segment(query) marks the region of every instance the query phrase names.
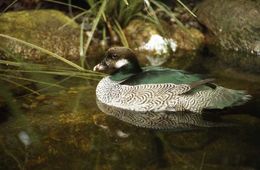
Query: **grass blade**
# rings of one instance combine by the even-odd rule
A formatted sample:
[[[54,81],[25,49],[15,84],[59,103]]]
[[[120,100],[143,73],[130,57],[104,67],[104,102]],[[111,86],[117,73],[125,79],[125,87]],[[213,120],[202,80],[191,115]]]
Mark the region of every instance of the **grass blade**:
[[[129,45],[126,37],[120,25],[117,20],[114,20],[115,25],[114,29],[118,35],[122,43],[125,47],[129,47]]]
[[[82,61],[83,59],[82,58],[84,55],[84,30],[85,20],[83,20],[82,24],[81,22],[80,35],[80,48],[79,46],[80,53],[80,57]]]
[[[37,70],[25,70],[9,69],[11,70],[5,69],[0,69],[0,71],[4,72],[8,72],[12,73],[16,72],[27,73],[44,74],[56,75],[65,76],[79,77],[83,77],[87,78],[89,77],[93,77],[100,78],[105,76],[101,74],[99,75],[100,74],[87,73],[81,72],[65,71],[53,71]]]
[[[66,3],[54,0],[45,0],[43,1],[50,2],[62,5],[69,6],[73,8],[78,9],[84,11],[87,9],[81,8],[81,7]]]
[[[0,64],[6,65],[7,66],[11,66],[23,68],[26,68],[26,70],[31,71],[35,71],[39,70],[43,71],[45,70],[49,71],[64,72],[74,72],[79,74],[83,74],[87,73],[99,76],[106,75],[106,74],[99,72],[97,72],[90,70],[79,71],[74,69],[74,68],[63,67],[59,66],[52,66],[40,64],[36,64],[20,62],[10,61],[4,60],[0,60]]]
[[[46,85],[53,86],[61,88],[65,88],[63,86],[50,83],[36,80],[31,79],[22,77],[12,76],[13,75],[0,74],[0,76],[2,76],[8,78],[16,79],[28,81],[32,82]]]
[[[21,84],[6,78],[0,77],[0,79],[1,79],[8,82],[17,86],[25,89],[33,93],[33,94],[40,95],[40,93],[25,86]]]
[[[157,2],[158,1],[152,0],[154,1],[150,1],[161,10],[163,11],[169,16],[174,19],[174,20],[179,26],[185,30],[186,30],[186,27],[182,24],[183,23],[179,21],[174,14],[165,4]]]
[[[11,6],[15,4],[18,0],[15,0],[5,8],[1,13],[2,14],[8,10]]]
[[[87,10],[83,11],[85,12],[80,13],[74,17],[70,19],[72,20],[69,21],[65,24],[58,28],[60,29],[64,28],[66,26],[77,19],[78,18],[85,15],[86,14],[93,14],[91,13],[94,9],[99,3],[98,1],[97,3],[96,3],[92,5],[91,4],[91,8]]]
[[[67,80],[68,80],[73,77],[67,77],[57,82],[56,84],[60,84],[66,81]],[[38,93],[45,90],[52,88],[52,86],[47,86],[49,87],[45,87],[38,90],[35,92],[39,92]],[[28,93],[30,94],[26,94],[18,97],[16,98],[23,98],[28,96],[32,94],[33,93]]]
[[[81,56],[81,66],[84,67],[84,65],[86,58],[86,54],[92,39],[95,31],[102,15],[103,15],[106,7],[107,1],[108,0],[103,0],[103,1],[97,14],[96,18],[94,19],[92,28],[90,33],[85,47],[84,50],[83,56]]]
[[[66,23],[58,28],[59,30],[62,29],[68,25],[73,22],[78,18],[90,12],[91,11],[85,11],[81,13],[80,13],[74,17],[72,18],[71,19],[71,20]]]
[[[124,2],[128,7],[129,4],[127,0],[124,0]]]
[[[156,14],[156,12],[153,8],[148,0],[146,1],[144,2],[146,2],[146,6],[148,14],[154,21],[154,22],[158,30],[164,35],[165,35],[165,33],[164,29],[161,24],[159,19]]]
[[[177,2],[187,10],[193,17],[197,18],[197,17],[186,5],[181,2],[181,0],[177,0]]]
[[[55,58],[75,68],[81,71],[84,71],[85,69],[74,63],[54,53],[43,48],[38,46],[22,40],[8,35],[0,34],[0,38],[1,37],[15,41],[16,41],[32,48],[34,48],[38,50]]]

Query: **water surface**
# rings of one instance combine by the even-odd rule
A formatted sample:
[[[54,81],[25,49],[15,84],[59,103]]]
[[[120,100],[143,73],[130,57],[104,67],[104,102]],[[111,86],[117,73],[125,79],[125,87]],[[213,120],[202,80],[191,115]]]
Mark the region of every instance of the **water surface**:
[[[155,130],[137,127],[101,112],[96,105],[95,90],[97,82],[92,82],[75,79],[69,79],[65,84],[67,88],[62,90],[53,88],[45,91],[41,96],[27,95],[18,91],[7,106],[3,101],[1,106],[0,151],[0,169],[10,170],[17,169],[43,170],[48,169],[140,169],[219,169],[225,170],[254,169],[260,169],[260,136],[260,121],[259,102],[260,90],[259,77],[248,75],[245,80],[240,77],[234,77],[233,71],[214,68],[214,70],[201,69],[201,65],[196,65],[189,70],[205,73],[212,77],[216,77],[217,83],[229,88],[246,90],[253,96],[253,100],[243,106],[221,111],[215,111],[211,113],[211,119],[221,120],[235,123],[239,125],[234,127],[210,128],[187,130]],[[173,65],[167,64],[168,68]]]

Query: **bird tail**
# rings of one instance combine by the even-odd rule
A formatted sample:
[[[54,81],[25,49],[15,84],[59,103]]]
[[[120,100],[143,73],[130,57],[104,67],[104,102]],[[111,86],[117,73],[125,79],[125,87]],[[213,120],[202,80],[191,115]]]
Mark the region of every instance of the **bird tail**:
[[[214,96],[211,100],[209,106],[206,108],[213,109],[222,109],[226,107],[238,106],[244,104],[249,101],[252,97],[251,95],[247,94],[247,92],[242,90],[235,90],[226,88],[219,86],[215,89]]]

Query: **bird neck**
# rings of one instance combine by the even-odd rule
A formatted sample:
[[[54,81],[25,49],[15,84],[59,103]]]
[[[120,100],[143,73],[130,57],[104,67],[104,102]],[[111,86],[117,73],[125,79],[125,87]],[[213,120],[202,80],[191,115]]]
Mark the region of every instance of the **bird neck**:
[[[140,66],[138,65],[140,64],[130,64],[125,66],[124,66],[121,68],[117,70],[113,73],[111,74],[110,79],[114,81],[118,81],[120,82],[126,80],[131,77],[142,72],[142,70]]]

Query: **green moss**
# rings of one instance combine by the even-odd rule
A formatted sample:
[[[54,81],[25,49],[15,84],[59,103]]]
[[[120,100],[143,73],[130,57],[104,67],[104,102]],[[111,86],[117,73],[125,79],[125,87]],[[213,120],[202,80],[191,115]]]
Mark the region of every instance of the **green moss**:
[[[79,59],[79,45],[80,29],[78,25],[73,21],[62,13],[54,10],[38,10],[36,11],[29,11],[11,12],[5,13],[0,16],[0,30],[1,34],[6,34],[36,45],[44,48],[68,59],[77,60]],[[22,59],[30,60],[38,62],[47,62],[46,56],[40,52],[26,46],[10,40],[2,38],[0,38],[0,46],[4,51],[8,51],[12,52],[12,56],[17,55]],[[61,27],[65,24],[69,24],[66,27]]]

